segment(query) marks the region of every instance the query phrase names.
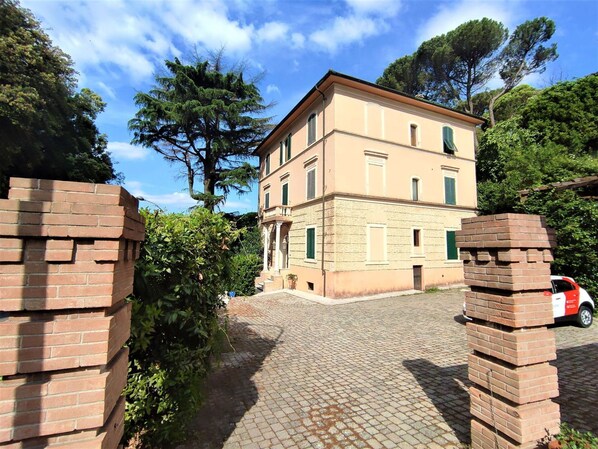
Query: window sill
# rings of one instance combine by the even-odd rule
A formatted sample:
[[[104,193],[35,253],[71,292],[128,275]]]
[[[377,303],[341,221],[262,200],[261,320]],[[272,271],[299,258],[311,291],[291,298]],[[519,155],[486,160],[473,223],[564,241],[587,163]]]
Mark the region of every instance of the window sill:
[[[411,257],[414,258],[424,258],[426,257],[425,254],[411,254]]]
[[[306,263],[310,263],[313,264],[317,263],[317,260],[315,259],[304,259],[305,264]]]
[[[448,259],[444,261],[447,263],[457,264],[457,263],[461,264],[463,262],[459,259]]]
[[[389,262],[387,261],[383,262],[365,262],[365,265],[389,265]]]

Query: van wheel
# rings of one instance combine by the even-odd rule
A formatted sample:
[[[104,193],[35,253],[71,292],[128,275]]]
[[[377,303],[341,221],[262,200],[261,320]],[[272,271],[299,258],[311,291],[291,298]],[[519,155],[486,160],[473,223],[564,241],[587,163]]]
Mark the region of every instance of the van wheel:
[[[578,311],[577,322],[581,327],[586,328],[590,327],[593,321],[593,315],[592,311],[589,307],[582,305]]]

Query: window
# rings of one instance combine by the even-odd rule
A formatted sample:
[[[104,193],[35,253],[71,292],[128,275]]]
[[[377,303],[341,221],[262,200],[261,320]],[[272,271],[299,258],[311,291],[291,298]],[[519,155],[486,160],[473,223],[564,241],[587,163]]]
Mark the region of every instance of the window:
[[[286,152],[286,157],[285,161],[287,161],[291,159],[291,134],[289,134],[285,140],[284,143],[285,148]]]
[[[306,174],[306,200],[314,199],[316,195],[316,169],[315,165],[308,168]]]
[[[265,175],[269,175],[270,171],[270,154],[267,154],[265,158],[265,168],[264,166]]]
[[[269,190],[266,190],[264,194],[264,209],[268,209],[270,206],[270,194]]]
[[[366,262],[374,264],[383,264],[387,263],[387,247],[386,225],[376,224],[367,224],[367,255]]]
[[[413,229],[413,245],[415,248],[419,248],[421,245],[421,230],[419,229]]]
[[[306,259],[311,260],[315,260],[315,252],[316,240],[315,231],[316,231],[315,227],[307,227],[306,230]]]
[[[419,201],[420,191],[419,193],[420,187],[420,180],[417,178],[412,178],[412,183],[411,187],[412,191],[412,200],[415,201]]]
[[[444,178],[445,204],[452,205],[456,205],[456,180],[454,176],[449,176],[445,175]]]
[[[309,116],[307,123],[308,130],[308,134],[307,145],[310,145],[314,143],[316,139],[316,115],[317,114],[313,113]]]
[[[455,231],[451,231],[447,230],[446,233],[446,250],[447,260],[459,260],[459,253],[456,244],[455,235]]]
[[[288,198],[289,194],[288,181],[282,184],[282,205],[289,205],[289,200]]]
[[[448,126],[443,126],[443,151],[448,154],[454,154],[457,150],[457,149],[454,143],[453,134],[453,129]]]
[[[283,142],[280,142],[279,161],[280,166],[282,166],[284,162],[284,153]]]
[[[411,123],[413,124],[410,124],[410,142],[411,146],[418,146],[418,126],[419,125]]]
[[[575,287],[567,281],[563,280],[552,280],[553,289],[553,293],[563,293],[567,291],[575,290]]]

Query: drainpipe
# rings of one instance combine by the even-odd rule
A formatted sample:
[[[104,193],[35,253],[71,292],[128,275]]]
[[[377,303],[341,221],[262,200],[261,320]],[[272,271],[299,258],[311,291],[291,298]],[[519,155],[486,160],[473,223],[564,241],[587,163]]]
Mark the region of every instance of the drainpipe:
[[[323,278],[323,297],[326,297],[326,274],[324,258],[325,256],[325,190],[326,170],[325,172],[326,164],[326,138],[325,117],[326,97],[323,92],[319,90],[318,85],[314,86],[318,93],[322,96],[322,103],[323,111],[322,115],[323,119],[322,132],[322,218],[321,216],[322,224],[321,261],[321,271]]]

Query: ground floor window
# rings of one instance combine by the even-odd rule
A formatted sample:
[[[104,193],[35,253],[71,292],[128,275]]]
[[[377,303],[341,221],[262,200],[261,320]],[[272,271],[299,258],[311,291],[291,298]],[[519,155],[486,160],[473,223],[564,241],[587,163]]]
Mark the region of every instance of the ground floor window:
[[[315,248],[316,244],[315,231],[315,227],[306,228],[306,259],[311,260],[315,260]]]
[[[447,230],[446,233],[446,248],[447,260],[459,260],[459,253],[456,244],[455,231],[451,231]]]

